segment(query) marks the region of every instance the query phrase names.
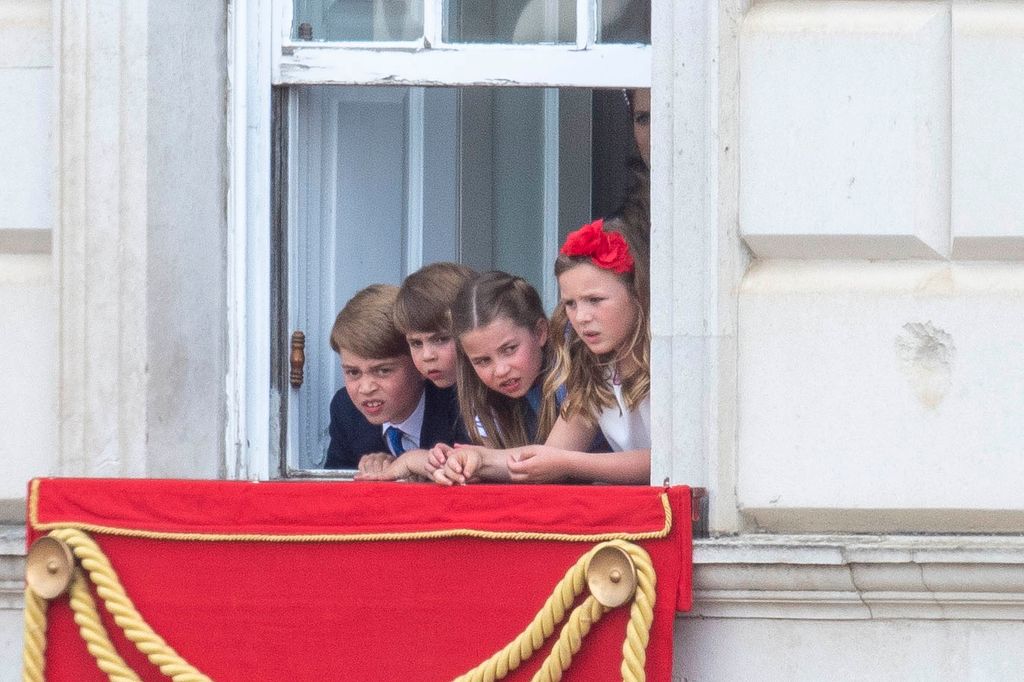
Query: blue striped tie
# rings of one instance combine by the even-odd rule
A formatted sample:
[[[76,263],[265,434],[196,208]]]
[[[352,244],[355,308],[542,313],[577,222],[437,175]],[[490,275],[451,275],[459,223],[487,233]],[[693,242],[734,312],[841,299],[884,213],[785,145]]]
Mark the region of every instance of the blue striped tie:
[[[395,456],[401,455],[405,450],[402,439],[403,432],[395,426],[389,426],[386,430],[386,436],[390,449]]]

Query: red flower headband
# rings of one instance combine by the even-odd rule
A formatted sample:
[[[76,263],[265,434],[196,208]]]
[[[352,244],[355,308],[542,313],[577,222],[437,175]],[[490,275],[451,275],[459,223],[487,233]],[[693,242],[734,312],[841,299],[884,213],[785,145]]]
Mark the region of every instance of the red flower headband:
[[[603,228],[603,219],[597,219],[568,235],[560,251],[562,255],[589,257],[595,266],[621,274],[632,272],[634,265],[634,261],[625,238],[619,232],[605,232]]]

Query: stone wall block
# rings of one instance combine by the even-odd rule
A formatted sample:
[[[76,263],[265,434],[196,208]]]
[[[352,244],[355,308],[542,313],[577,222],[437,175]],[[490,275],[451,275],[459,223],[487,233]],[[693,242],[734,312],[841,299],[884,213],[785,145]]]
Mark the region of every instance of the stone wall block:
[[[1024,5],[1018,2],[981,2],[977,3],[954,3],[952,18],[952,207],[953,257],[961,259],[1004,260],[1024,260],[1024,138],[1021,134],[1021,116],[1024,111]]]
[[[950,11],[947,3],[901,2],[800,2],[767,2],[754,6],[743,21],[740,50],[740,188],[739,217],[742,236],[757,256],[799,258],[943,258],[949,256],[950,128]]]
[[[740,508],[756,525],[778,530],[1013,532],[1024,517],[1019,481],[1024,480],[1024,461],[1020,456],[1024,427],[1016,416],[1024,409],[1024,325],[1024,269],[1015,264],[928,262],[873,263],[777,260],[758,263],[747,274],[740,294],[737,491]]]

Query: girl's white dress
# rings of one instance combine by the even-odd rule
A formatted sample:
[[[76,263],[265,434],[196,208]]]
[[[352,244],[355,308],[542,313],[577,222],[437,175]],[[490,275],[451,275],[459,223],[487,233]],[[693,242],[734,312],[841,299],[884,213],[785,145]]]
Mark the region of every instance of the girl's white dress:
[[[620,385],[614,382],[609,382],[616,401],[615,405],[604,408],[598,417],[598,425],[613,451],[617,452],[641,449],[651,449],[651,439],[650,394],[646,396],[633,412],[628,411],[623,399]]]

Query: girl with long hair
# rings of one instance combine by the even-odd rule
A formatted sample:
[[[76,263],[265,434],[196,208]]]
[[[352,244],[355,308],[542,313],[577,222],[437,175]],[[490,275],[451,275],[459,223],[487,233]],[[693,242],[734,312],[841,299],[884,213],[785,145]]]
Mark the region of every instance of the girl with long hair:
[[[452,306],[452,328],[458,347],[457,382],[460,410],[472,443],[482,447],[479,452],[495,453],[545,440],[557,417],[556,390],[546,397],[543,392],[545,372],[553,360],[549,339],[549,323],[537,291],[522,278],[493,270],[477,276],[464,285]],[[452,449],[447,446],[440,446],[431,451],[430,462],[433,467],[442,467]],[[504,454],[493,458],[499,472],[491,475],[503,479]]]
[[[552,336],[554,362],[545,379],[544,395],[564,386],[567,394],[543,445],[518,446],[504,453],[504,472],[494,453],[458,447],[439,472],[448,482],[461,483],[477,478],[507,479],[528,482],[581,481],[613,483],[648,483],[650,472],[650,351],[648,255],[644,236],[636,234],[620,221],[595,221],[568,235],[554,267],[560,290],[560,303],[555,317],[563,316],[570,323],[563,334],[558,328]],[[603,433],[613,452],[597,453],[587,451],[597,432]]]

